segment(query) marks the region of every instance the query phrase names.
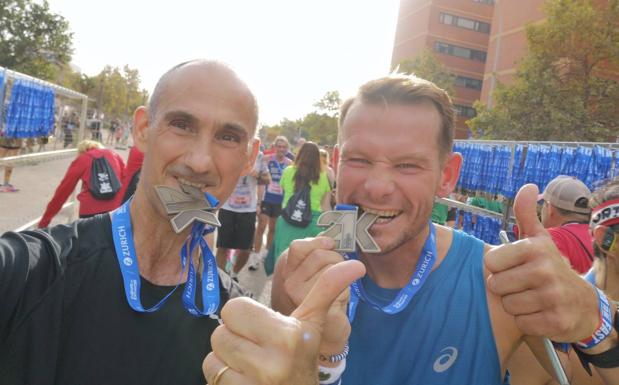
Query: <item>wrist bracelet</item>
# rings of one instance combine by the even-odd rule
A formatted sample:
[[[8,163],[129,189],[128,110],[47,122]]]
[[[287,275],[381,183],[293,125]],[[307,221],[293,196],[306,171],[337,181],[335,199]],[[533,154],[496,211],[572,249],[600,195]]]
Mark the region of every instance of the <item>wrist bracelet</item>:
[[[578,348],[583,349],[590,349],[596,346],[609,336],[612,331],[612,319],[611,308],[607,297],[601,290],[596,287],[594,287],[598,296],[600,321],[598,326],[592,336],[578,342],[577,343]]]
[[[341,377],[346,367],[346,358],[340,360],[338,366],[334,367],[325,367],[319,364],[319,384],[324,385],[339,384],[341,380]]]
[[[589,375],[593,375],[589,364],[590,364],[600,368],[614,368],[619,367],[619,344],[605,352],[597,354],[588,354],[583,352],[577,348],[574,349],[582,365]],[[617,303],[617,310],[615,313],[614,328],[619,335],[619,303]]]
[[[327,355],[319,354],[319,360],[321,361],[335,363],[344,360],[347,356],[349,352],[349,346],[347,343],[344,347],[344,350],[340,353],[333,355],[325,356]]]

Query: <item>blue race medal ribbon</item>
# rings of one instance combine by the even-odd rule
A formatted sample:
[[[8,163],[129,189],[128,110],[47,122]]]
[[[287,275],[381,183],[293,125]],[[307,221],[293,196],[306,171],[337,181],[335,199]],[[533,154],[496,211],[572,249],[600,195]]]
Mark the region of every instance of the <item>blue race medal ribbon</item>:
[[[219,307],[220,300],[218,271],[215,258],[203,237],[216,229],[198,221],[193,222],[191,233],[183,245],[180,253],[181,267],[179,282],[162,300],[150,308],[146,309],[141,305],[140,292],[141,284],[137,257],[133,240],[131,221],[129,213],[130,200],[111,213],[112,231],[116,253],[121,271],[127,300],[132,309],[139,312],[156,312],[179,286],[186,266],[189,265],[188,277],[182,297],[184,306],[191,315],[202,316],[214,314]],[[191,256],[198,244],[200,248],[204,265],[204,273],[201,281],[203,310],[199,310],[195,303],[195,296],[197,280],[197,276]],[[214,208],[218,203],[215,198],[205,192],[205,198]]]
[[[187,259],[189,259],[188,279],[184,289],[182,298],[185,309],[191,314],[195,316],[203,316],[210,315],[216,312],[219,307],[220,300],[219,287],[219,281],[216,260],[204,238],[207,233],[214,231],[214,227],[205,230],[206,224],[197,222],[192,225],[192,232],[181,251],[181,257],[182,271],[187,263]],[[201,281],[203,310],[200,310],[195,303],[197,276],[191,256],[195,248],[197,243],[199,243],[202,258],[204,266],[204,270]]]
[[[360,279],[353,282],[351,286],[349,306],[348,309],[348,317],[351,323],[354,321],[357,306],[360,300],[367,302],[374,308],[388,314],[397,314],[406,308],[412,299],[422,287],[430,274],[433,267],[436,261],[436,241],[435,228],[432,222],[429,222],[430,233],[426,240],[418,261],[414,272],[408,284],[402,288],[394,300],[386,306],[382,306],[367,296],[362,283]],[[358,259],[357,253],[346,253],[350,259]]]

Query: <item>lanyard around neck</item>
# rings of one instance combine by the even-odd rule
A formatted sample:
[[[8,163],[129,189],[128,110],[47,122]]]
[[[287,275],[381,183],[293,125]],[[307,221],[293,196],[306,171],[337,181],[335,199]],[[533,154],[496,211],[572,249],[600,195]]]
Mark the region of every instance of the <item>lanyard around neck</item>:
[[[362,283],[360,279],[353,282],[351,286],[348,316],[351,324],[355,317],[357,307],[360,300],[366,302],[374,308],[387,314],[396,314],[405,309],[424,284],[430,274],[433,267],[436,261],[436,241],[435,228],[431,221],[429,224],[430,232],[426,240],[417,263],[415,271],[406,286],[402,288],[393,301],[386,306],[382,306],[367,295]],[[355,252],[347,255],[352,259],[359,259]]]
[[[116,253],[122,275],[126,297],[131,308],[138,312],[156,312],[180,285],[180,281],[187,265],[189,270],[187,282],[185,285],[182,298],[184,306],[191,315],[202,316],[214,314],[219,307],[220,298],[219,291],[219,277],[215,258],[203,236],[213,231],[212,227],[208,227],[203,223],[194,223],[190,235],[184,243],[180,253],[181,265],[181,271],[178,284],[155,305],[147,309],[142,306],[140,295],[141,282],[137,257],[135,249],[129,212],[130,200],[111,213],[112,231]],[[191,257],[196,246],[200,247],[201,255],[204,265],[204,271],[201,281],[203,310],[198,309],[195,303],[195,298],[197,278],[197,274]]]

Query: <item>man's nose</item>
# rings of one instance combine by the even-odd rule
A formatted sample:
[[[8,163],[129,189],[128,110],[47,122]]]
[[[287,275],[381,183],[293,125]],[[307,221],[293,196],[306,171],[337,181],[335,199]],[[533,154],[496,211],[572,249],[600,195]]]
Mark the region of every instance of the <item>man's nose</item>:
[[[373,201],[378,202],[393,193],[395,189],[395,185],[393,179],[391,171],[386,167],[378,165],[374,165],[369,171],[366,178],[364,186],[369,196]]]
[[[197,174],[206,173],[212,170],[213,164],[212,139],[207,137],[199,136],[192,144],[189,152],[186,157],[186,165],[191,168],[193,172]]]

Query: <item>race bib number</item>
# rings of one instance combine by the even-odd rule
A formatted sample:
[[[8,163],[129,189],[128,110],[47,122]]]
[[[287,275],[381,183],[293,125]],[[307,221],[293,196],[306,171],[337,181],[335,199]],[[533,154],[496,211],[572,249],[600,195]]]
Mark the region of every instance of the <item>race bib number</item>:
[[[247,196],[234,196],[233,198],[232,196],[232,201],[231,203],[235,206],[242,206],[249,205],[250,201],[249,197]]]
[[[270,193],[277,195],[283,195],[283,191],[281,186],[278,184],[274,182],[271,182],[267,187],[267,191]]]

